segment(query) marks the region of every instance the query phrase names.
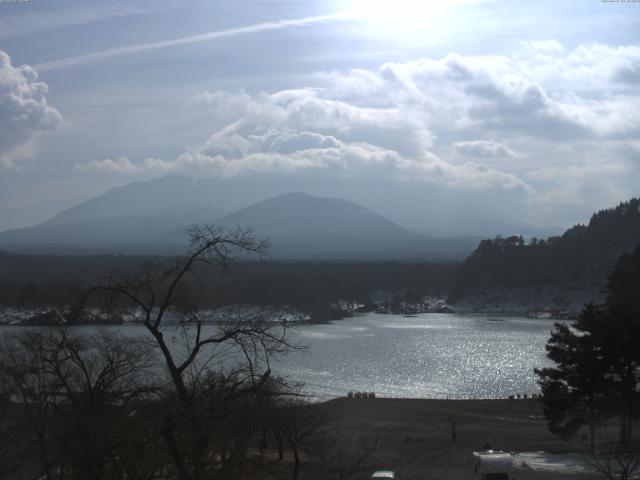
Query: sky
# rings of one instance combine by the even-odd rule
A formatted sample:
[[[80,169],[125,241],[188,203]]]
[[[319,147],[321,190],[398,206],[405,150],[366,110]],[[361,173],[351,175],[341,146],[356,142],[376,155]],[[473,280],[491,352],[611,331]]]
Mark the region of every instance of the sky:
[[[119,185],[176,174],[192,177],[244,178],[246,186],[277,177],[288,190],[349,197],[410,227],[414,213],[428,207],[461,218],[513,218],[541,226],[568,225],[588,219],[593,210],[613,206],[640,193],[640,2],[595,0],[566,1],[412,0],[239,1],[167,0],[140,1],[0,0],[0,230],[31,225]]]

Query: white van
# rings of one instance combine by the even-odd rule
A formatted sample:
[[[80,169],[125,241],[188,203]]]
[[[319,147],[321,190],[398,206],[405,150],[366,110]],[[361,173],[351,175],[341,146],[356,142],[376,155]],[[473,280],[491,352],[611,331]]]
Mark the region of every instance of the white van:
[[[513,468],[513,464],[511,454],[500,451],[486,450],[488,451],[473,452],[474,458],[474,471],[478,480],[513,480],[511,474]]]

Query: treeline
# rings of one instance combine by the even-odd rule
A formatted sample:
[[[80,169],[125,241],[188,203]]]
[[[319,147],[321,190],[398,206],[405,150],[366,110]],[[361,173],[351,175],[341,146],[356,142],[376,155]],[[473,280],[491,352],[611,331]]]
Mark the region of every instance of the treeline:
[[[320,305],[343,299],[356,300],[365,304],[370,302],[372,294],[378,291],[411,293],[415,296],[422,295],[445,295],[455,275],[458,264],[439,263],[305,263],[276,262],[265,264],[251,264],[247,263],[234,265],[231,277],[216,275],[214,270],[209,280],[216,290],[216,297],[212,299],[217,305],[243,303],[254,304],[289,305],[301,308],[311,305]]]
[[[582,288],[602,287],[617,260],[622,254],[631,252],[640,242],[640,200],[635,198],[614,208],[602,210],[593,215],[588,225],[577,225],[569,229],[561,236],[525,241],[522,236],[498,237],[492,240],[483,240],[478,247],[463,264],[449,294],[449,298],[454,301],[462,297],[467,289],[474,287],[552,285]]]
[[[346,299],[367,303],[376,291],[408,292],[414,295],[443,296],[448,292],[459,264],[447,263],[401,263],[293,262],[255,261],[235,263],[227,272],[213,266],[202,267],[197,280],[185,282],[177,293],[179,306],[197,302],[204,307],[214,307],[235,304],[270,305],[274,306],[287,305],[300,308],[319,308],[337,300]],[[132,256],[78,256],[18,255],[0,252],[0,305],[20,307],[63,307],[73,304],[87,287],[102,283],[106,276],[114,272],[125,273],[151,261],[169,266],[175,260],[169,257],[152,258]]]

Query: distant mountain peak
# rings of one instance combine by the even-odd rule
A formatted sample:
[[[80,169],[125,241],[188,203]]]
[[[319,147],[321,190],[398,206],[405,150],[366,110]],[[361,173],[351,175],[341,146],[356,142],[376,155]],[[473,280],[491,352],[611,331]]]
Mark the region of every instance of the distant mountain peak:
[[[39,225],[0,233],[0,247],[23,252],[109,253],[172,253],[183,251],[186,245],[185,228],[195,223],[213,223],[227,228],[251,227],[257,236],[272,239],[271,254],[276,258],[445,259],[460,258],[469,253],[476,243],[471,239],[438,239],[406,229],[384,216],[350,200],[328,196],[315,196],[299,190],[285,193],[285,185],[273,183],[254,185],[244,178],[221,179],[209,178],[196,180],[179,175],[146,181],[140,181],[116,188],[65,211]]]
[[[292,192],[261,201],[222,218],[218,222],[226,226],[250,226],[259,234],[274,237],[295,237],[317,235],[418,235],[399,226],[381,215],[377,214],[354,202],[342,199],[315,196],[297,192]]]

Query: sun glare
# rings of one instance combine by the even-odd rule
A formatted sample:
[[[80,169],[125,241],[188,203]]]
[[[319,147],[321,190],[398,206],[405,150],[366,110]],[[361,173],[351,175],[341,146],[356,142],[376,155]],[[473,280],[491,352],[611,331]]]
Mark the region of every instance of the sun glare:
[[[340,5],[343,12],[360,24],[360,32],[371,34],[377,38],[388,38],[404,44],[422,44],[435,38],[440,38],[462,23],[464,16],[463,12],[458,12],[454,15],[450,8],[474,3],[479,0],[341,0]]]
[[[464,2],[461,0],[357,0],[349,0],[347,9],[355,16],[367,19],[379,19],[410,20],[431,15],[450,6]]]

